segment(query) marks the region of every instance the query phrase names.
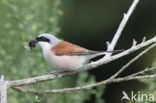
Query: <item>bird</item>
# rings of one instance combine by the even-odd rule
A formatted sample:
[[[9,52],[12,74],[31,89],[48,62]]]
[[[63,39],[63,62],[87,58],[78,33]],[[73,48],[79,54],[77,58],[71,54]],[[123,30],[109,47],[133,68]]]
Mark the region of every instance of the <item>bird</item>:
[[[83,67],[86,63],[88,61],[91,59],[101,55],[105,55],[107,53],[112,52],[112,53],[116,52],[120,52],[122,50],[106,51],[97,51],[89,50],[85,48],[71,43],[60,39],[55,36],[51,34],[45,33],[43,33],[38,36],[30,41],[29,43],[29,47],[33,50],[36,46],[37,43],[41,48],[43,53],[43,55],[48,64],[50,64],[50,66],[54,68],[58,71],[74,71],[79,69]]]

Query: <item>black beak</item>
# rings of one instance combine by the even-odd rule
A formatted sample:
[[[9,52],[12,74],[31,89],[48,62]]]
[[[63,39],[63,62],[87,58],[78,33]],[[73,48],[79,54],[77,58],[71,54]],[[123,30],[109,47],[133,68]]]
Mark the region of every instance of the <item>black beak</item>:
[[[36,38],[34,39],[33,39],[29,42],[35,43],[39,42],[38,41]]]
[[[29,42],[29,46],[32,50],[33,49],[36,47],[36,43],[38,43],[38,40],[36,39],[34,39]]]

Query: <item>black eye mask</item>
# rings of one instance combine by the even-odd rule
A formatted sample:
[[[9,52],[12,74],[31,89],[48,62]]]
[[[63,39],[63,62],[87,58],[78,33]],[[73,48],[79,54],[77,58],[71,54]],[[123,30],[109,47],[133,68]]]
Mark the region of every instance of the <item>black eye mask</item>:
[[[50,39],[47,38],[42,36],[41,37],[37,37],[37,38],[32,40],[29,42],[29,46],[32,50],[36,47],[36,43],[41,42],[39,41],[45,42],[49,42],[50,44]]]
[[[39,42],[40,41],[46,42],[50,42],[50,39],[46,38],[48,37],[40,36],[42,37],[38,37],[35,39]]]

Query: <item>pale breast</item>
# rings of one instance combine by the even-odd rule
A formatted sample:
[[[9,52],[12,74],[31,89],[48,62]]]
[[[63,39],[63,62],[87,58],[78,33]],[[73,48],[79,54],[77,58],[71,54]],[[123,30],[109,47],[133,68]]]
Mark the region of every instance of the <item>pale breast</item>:
[[[82,56],[68,56],[64,55],[62,56],[56,55],[51,51],[50,51],[45,54],[44,55],[45,58],[48,63],[53,67],[57,69],[64,70],[74,70],[82,67],[85,62],[86,62],[86,58]]]

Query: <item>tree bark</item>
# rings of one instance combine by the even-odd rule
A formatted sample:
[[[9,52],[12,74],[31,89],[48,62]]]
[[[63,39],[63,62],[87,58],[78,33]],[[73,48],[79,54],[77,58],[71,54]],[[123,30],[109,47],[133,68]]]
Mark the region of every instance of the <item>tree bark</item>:
[[[7,103],[7,87],[6,83],[4,79],[4,76],[1,76],[0,81],[0,103]]]

